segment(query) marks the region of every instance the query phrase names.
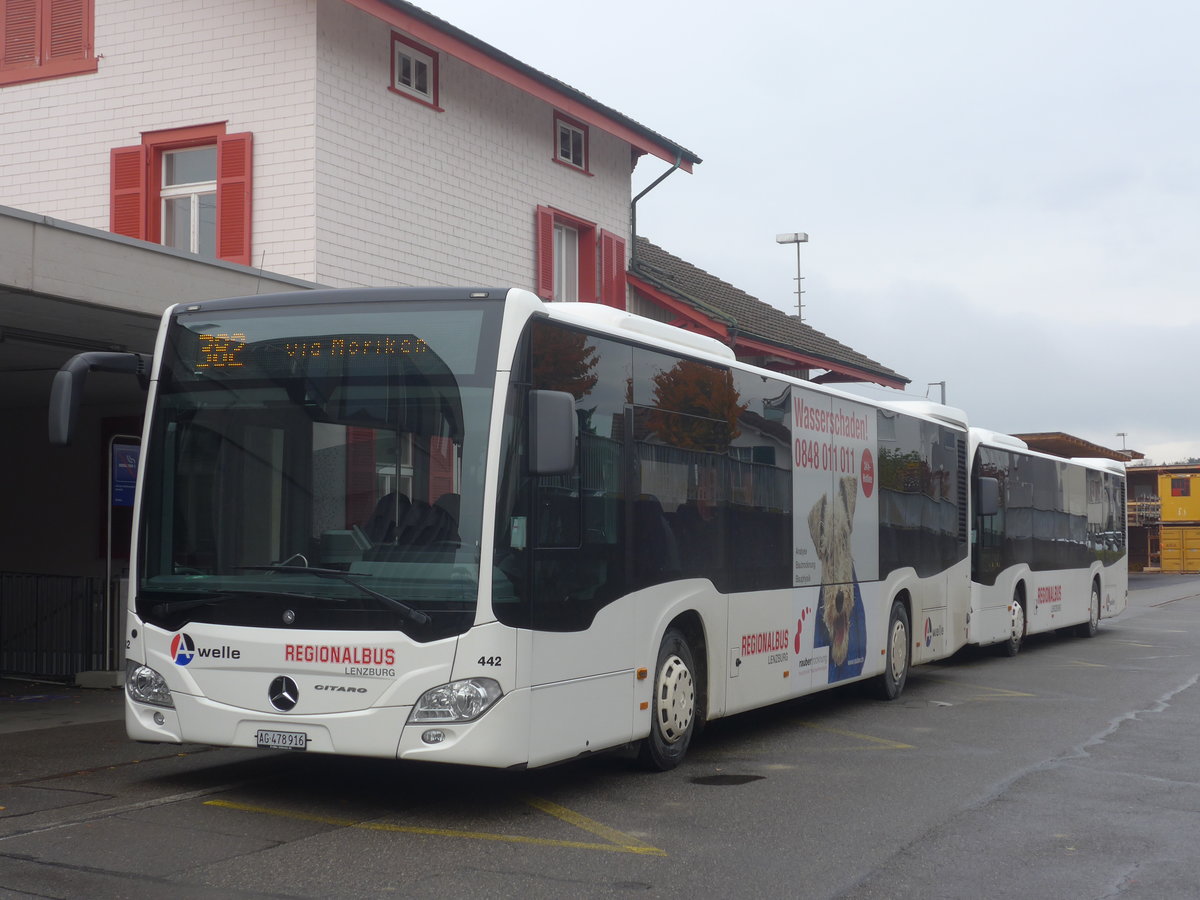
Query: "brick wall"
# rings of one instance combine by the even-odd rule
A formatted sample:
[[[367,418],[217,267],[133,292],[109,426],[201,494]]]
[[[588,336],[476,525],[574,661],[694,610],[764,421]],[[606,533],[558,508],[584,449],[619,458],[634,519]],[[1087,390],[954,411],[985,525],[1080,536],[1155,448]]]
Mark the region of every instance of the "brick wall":
[[[450,57],[441,56],[439,111],[389,91],[391,27],[334,0],[321,0],[319,7],[317,130],[318,281],[335,285],[382,284],[472,284],[534,286],[534,211],[538,204],[555,206],[627,237],[630,188],[630,149],[626,143],[592,129],[590,177],[554,163],[553,107]]]
[[[391,27],[338,0],[96,0],[97,74],[0,88],[6,140],[0,151],[0,203],[101,229],[109,228],[109,149],[141,142],[141,132],[224,121],[229,133],[249,131],[254,134],[252,264],[282,274],[337,286],[477,283],[534,287],[534,212],[537,205],[553,206],[628,239],[631,152],[627,143],[591,129],[589,176],[554,163],[553,107],[446,55],[441,56],[440,112],[389,91]]]
[[[178,0],[96,0],[95,52],[101,57],[95,74],[0,88],[5,140],[0,150],[0,204],[102,229],[109,228],[109,149],[141,143],[141,132],[225,121],[229,132],[254,132],[254,216],[252,242],[255,263],[285,275],[308,278],[313,272],[314,194],[312,187],[316,0],[211,0],[201,3]]]

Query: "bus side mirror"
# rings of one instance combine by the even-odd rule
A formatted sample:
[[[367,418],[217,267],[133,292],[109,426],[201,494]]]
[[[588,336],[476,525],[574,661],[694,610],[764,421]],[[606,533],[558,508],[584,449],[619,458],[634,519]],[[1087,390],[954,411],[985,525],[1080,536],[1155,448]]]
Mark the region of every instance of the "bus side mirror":
[[[1000,505],[999,501],[1000,496],[998,479],[991,477],[979,477],[978,482],[978,507],[977,514],[984,517],[996,515],[999,511]]]
[[[535,475],[558,475],[572,472],[575,466],[578,420],[576,415],[574,397],[566,392],[542,390],[532,390],[529,394],[529,434],[528,439],[530,472]]]
[[[78,354],[69,359],[54,376],[51,389],[49,410],[48,435],[51,444],[65,446],[71,442],[77,421],[86,375],[93,370],[132,374],[137,376],[144,387],[148,385],[148,358],[143,354],[128,352],[112,352],[97,351]]]

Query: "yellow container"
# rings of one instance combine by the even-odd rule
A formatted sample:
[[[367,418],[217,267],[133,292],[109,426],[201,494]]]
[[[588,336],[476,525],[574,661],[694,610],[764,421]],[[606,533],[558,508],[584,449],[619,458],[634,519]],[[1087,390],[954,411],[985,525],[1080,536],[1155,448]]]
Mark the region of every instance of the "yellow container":
[[[1161,474],[1158,478],[1158,492],[1161,504],[1161,522],[1200,522],[1200,474],[1191,473]]]
[[[1200,572],[1200,527],[1162,526],[1160,533],[1160,551],[1161,569],[1165,572]]]
[[[1162,526],[1160,533],[1160,565],[1163,572],[1183,572],[1183,559],[1184,529],[1179,527],[1172,527]]]
[[[1200,528],[1184,528],[1182,571],[1191,573],[1200,572]]]

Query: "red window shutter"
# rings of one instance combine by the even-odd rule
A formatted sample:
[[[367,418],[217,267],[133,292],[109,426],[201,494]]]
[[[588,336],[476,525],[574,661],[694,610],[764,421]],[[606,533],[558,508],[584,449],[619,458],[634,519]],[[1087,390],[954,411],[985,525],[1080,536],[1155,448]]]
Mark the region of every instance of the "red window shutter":
[[[434,436],[429,438],[429,497],[435,500],[445,494],[455,492],[454,478],[455,446],[452,440],[448,438]]]
[[[625,240],[614,234],[606,231],[601,231],[600,244],[601,259],[600,264],[601,285],[600,298],[602,303],[620,309],[625,309],[627,304],[626,291]]]
[[[600,301],[598,271],[598,242],[596,229],[593,224],[580,222],[577,226],[579,236],[578,257],[579,272],[578,299],[582,302],[596,302]]]
[[[3,27],[3,40],[0,44],[0,68],[6,69],[13,68],[31,67],[38,65],[39,0],[0,0],[0,23]]]
[[[546,207],[538,206],[536,214],[536,294],[544,300],[554,300],[554,218],[552,210]]]
[[[355,525],[364,525],[373,513],[376,502],[375,491],[376,481],[375,434],[371,428],[348,426],[346,430],[346,527],[351,528]]]
[[[146,234],[147,222],[147,179],[146,148],[139,146],[115,148],[110,151],[110,229],[112,233],[144,240],[151,239]]]
[[[89,55],[89,40],[91,33],[91,0],[49,0],[46,31],[47,39],[44,45],[47,49],[44,61],[85,58]]]
[[[218,137],[217,184],[217,257],[223,260],[246,265],[251,264],[251,209],[252,133],[240,133]]]

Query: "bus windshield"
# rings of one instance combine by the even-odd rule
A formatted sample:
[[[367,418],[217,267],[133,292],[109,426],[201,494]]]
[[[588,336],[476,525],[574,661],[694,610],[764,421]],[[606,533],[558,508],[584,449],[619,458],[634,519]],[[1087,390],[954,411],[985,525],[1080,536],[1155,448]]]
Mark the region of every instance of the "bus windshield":
[[[478,592],[484,468],[501,308],[496,302],[410,301],[184,311],[173,318],[166,338],[146,455],[141,519],[138,615],[171,631],[193,621],[262,627],[340,630],[399,629],[422,642],[464,632],[473,622]]]

